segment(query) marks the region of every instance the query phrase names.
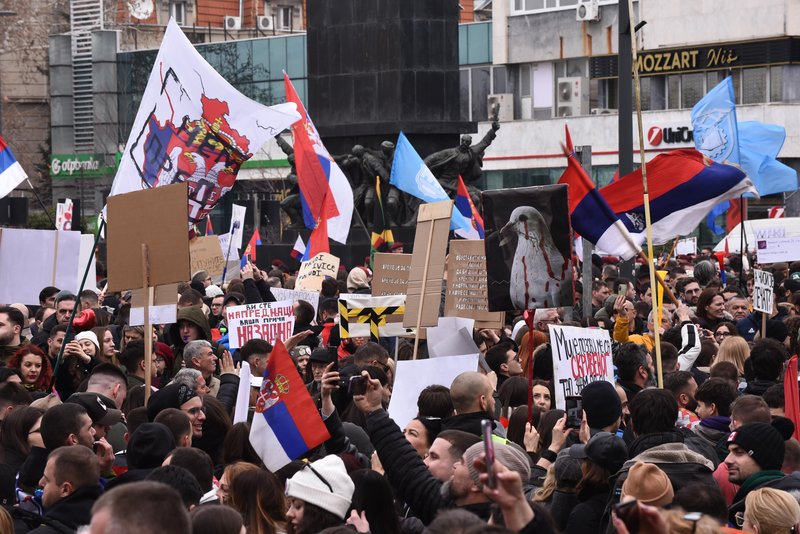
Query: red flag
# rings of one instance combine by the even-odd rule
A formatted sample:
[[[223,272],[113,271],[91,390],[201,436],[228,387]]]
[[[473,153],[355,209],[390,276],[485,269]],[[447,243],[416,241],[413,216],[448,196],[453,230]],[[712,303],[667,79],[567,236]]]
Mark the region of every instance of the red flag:
[[[251,261],[254,263],[256,262],[257,251],[256,246],[262,244],[259,233],[257,227],[253,234],[246,247],[244,257],[249,256]]]
[[[793,438],[800,440],[800,393],[798,389],[798,356],[794,355],[789,360],[784,378],[785,416],[791,420],[795,426]]]
[[[312,258],[321,252],[330,253],[328,233],[327,222],[327,217],[321,217],[316,227],[312,232],[309,238],[308,245],[309,250],[308,257]]]
[[[307,228],[315,228],[318,220],[339,216],[333,195],[328,195],[329,189],[328,174],[323,166],[330,163],[319,156],[314,146],[323,146],[320,137],[303,104],[291,82],[288,75],[284,74],[285,89],[287,101],[295,103],[302,118],[291,126],[294,140],[294,153],[304,219]]]
[[[741,197],[738,199],[731,199],[729,203],[730,204],[726,215],[726,227],[730,232],[738,224],[739,224],[746,218],[747,204],[747,200]]]

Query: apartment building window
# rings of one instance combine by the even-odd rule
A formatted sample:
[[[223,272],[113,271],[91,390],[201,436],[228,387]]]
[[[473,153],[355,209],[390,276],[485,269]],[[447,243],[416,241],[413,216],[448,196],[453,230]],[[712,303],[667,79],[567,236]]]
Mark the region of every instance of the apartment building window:
[[[758,68],[742,69],[742,91],[741,100],[742,104],[761,103],[767,102],[767,68]]]
[[[170,2],[170,16],[175,20],[178,25],[182,26],[186,24],[186,2]]]
[[[289,30],[293,29],[293,16],[294,6],[277,6],[277,23],[278,29],[283,30]]]
[[[513,0],[512,5],[512,15],[564,10],[573,9],[577,6],[579,0]],[[599,0],[599,5],[610,5],[617,4],[618,0]]]

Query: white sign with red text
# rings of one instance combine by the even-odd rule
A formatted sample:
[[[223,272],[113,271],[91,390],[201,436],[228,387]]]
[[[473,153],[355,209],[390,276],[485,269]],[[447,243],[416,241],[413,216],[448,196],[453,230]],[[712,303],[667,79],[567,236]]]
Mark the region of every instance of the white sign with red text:
[[[290,299],[282,301],[248,304],[241,306],[229,307],[226,312],[229,340],[229,345],[231,349],[239,348],[251,339],[262,339],[274,345],[277,340],[285,342],[293,333],[295,318],[293,314],[293,303]]]
[[[606,329],[560,326],[549,324],[554,370],[554,387],[556,395],[556,408],[565,409],[566,396],[580,396],[583,387],[592,382],[602,380],[614,383],[614,376],[611,347],[611,339]]]

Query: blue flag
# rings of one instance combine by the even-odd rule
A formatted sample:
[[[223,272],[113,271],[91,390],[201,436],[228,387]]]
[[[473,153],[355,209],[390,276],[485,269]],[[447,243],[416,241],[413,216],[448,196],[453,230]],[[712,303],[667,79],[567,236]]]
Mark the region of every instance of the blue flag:
[[[395,150],[390,179],[390,184],[407,193],[426,202],[434,202],[450,200],[447,194],[402,132],[399,135]],[[451,230],[462,230],[468,233],[473,230],[472,224],[463,216],[459,210],[453,209],[451,223]]]
[[[755,121],[738,122],[740,161],[742,167],[751,179],[760,196],[798,190],[797,172],[776,159],[785,141],[786,133],[784,126],[763,123]]]
[[[718,163],[726,162],[739,164],[739,146],[735,102],[732,78],[727,77],[703,97],[693,108],[691,114],[691,121],[694,133],[694,140],[696,149]]]

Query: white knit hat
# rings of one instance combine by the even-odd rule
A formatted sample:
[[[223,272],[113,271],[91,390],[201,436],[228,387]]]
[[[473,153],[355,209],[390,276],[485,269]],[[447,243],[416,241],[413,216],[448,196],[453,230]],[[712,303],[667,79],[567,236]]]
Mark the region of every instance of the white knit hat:
[[[96,346],[98,353],[100,350],[100,345],[97,337],[95,333],[90,330],[88,331],[84,331],[79,333],[75,336],[75,340],[78,341],[85,339],[89,340]]]
[[[317,506],[343,519],[350,506],[355,487],[353,482],[348,474],[341,458],[335,455],[329,455],[315,462],[309,464],[299,471],[286,482],[286,495]]]

